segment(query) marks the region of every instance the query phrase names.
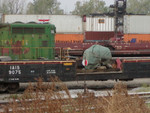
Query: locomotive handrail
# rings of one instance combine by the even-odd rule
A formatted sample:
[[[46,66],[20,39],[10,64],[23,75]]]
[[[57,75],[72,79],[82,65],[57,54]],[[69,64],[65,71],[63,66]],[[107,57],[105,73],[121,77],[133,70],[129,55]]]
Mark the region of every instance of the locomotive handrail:
[[[8,56],[15,55],[19,55],[19,59],[23,58],[26,53],[27,55],[30,50],[34,51],[39,58],[43,57],[41,53],[42,52],[41,49],[44,49],[48,51],[51,50],[53,51],[50,51],[50,55],[54,54],[53,55],[55,56],[56,55],[59,57],[57,58],[61,60],[65,58],[65,54],[66,55],[68,55],[68,51],[67,54],[65,52],[66,49],[64,49],[60,47],[0,47],[0,50],[2,54],[0,55],[3,56]]]

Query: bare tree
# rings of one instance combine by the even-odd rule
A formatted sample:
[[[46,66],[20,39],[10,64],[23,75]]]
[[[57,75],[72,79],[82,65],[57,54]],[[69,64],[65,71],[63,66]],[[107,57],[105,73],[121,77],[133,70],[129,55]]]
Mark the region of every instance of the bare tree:
[[[87,15],[93,13],[106,13],[108,11],[108,7],[106,7],[105,1],[101,0],[90,0],[88,1],[82,1],[84,2],[77,1],[75,5],[75,9],[71,12],[72,14],[81,15]]]
[[[33,0],[33,3],[30,2],[28,5],[27,14],[62,14],[65,12],[61,9],[60,8],[60,2],[59,2],[56,0]]]
[[[127,3],[127,11],[128,13],[139,14],[150,14],[150,1],[148,0],[128,0]]]
[[[1,4],[0,9],[1,13],[8,14],[22,14],[24,10],[25,6],[25,3],[27,3],[23,0],[1,0]]]

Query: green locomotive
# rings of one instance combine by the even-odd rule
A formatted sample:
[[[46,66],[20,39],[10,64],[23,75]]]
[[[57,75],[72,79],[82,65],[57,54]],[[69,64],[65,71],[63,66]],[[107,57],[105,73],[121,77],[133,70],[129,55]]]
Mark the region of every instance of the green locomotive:
[[[56,29],[54,25],[50,24],[27,24],[19,23],[16,23],[12,24],[1,24],[0,27],[0,56],[9,56],[14,60],[20,60],[27,59],[31,60],[40,58],[53,59],[54,59],[54,55],[55,49],[54,51],[55,43],[55,35]]]

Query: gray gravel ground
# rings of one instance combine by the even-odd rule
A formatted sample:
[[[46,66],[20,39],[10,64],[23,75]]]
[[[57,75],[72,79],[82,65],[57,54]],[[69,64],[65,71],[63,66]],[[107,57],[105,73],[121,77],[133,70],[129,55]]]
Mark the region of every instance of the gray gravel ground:
[[[105,89],[112,89],[117,82],[115,81],[110,80],[106,81],[86,81],[87,85],[87,88],[90,89],[96,90],[102,92],[100,93],[105,92]],[[150,79],[134,79],[136,80],[126,82],[122,82],[128,86],[128,88],[136,88],[147,85],[148,86],[150,86]],[[68,87],[70,89],[83,89],[84,87],[84,81],[80,81],[76,82],[65,82],[65,83]],[[22,94],[14,94],[0,93],[0,99],[1,103],[2,101],[4,102],[10,100],[7,98],[14,96],[18,95],[18,96]],[[29,84],[20,84],[20,92],[23,92],[24,90]],[[135,90],[131,91],[134,92],[134,91]],[[120,82],[119,80],[118,82]]]
[[[142,86],[146,84],[146,85],[150,85],[150,77],[149,79],[145,78],[147,79],[135,79],[132,81],[126,81],[128,82],[122,81],[117,81],[117,82],[112,80],[104,81],[86,81],[87,87],[91,89],[104,89],[113,88],[114,84],[116,84],[118,82],[122,82],[128,86],[128,88],[131,88],[138,87]],[[66,82],[64,83],[68,86],[69,90],[70,88],[73,89],[77,89],[84,88],[84,81],[77,81],[73,82]],[[21,84],[21,89],[25,89],[23,88],[27,87],[28,84]]]

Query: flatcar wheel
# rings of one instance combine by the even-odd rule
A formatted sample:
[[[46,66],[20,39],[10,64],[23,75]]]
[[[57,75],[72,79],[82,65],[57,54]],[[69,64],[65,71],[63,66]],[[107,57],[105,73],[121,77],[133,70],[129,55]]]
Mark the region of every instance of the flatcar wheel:
[[[8,85],[4,83],[1,83],[0,86],[0,91],[4,92],[8,89]]]
[[[19,89],[19,83],[10,83],[9,82],[7,91],[10,93],[16,93]]]

